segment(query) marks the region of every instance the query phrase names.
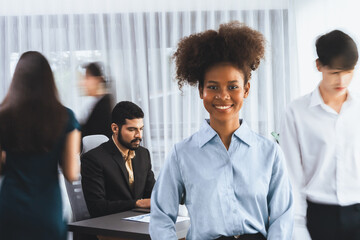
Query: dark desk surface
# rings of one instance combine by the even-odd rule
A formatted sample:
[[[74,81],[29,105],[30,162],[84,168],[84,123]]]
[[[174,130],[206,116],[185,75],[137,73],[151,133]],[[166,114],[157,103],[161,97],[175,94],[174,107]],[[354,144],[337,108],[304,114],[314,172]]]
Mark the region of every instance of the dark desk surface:
[[[87,234],[109,236],[126,238],[133,239],[139,239],[143,240],[147,239],[151,239],[149,233],[149,224],[147,223],[123,220],[123,218],[144,214],[146,213],[131,211],[126,211],[128,212],[119,213],[101,217],[89,219],[81,221],[69,223],[68,226],[68,230],[72,232]],[[185,238],[191,221],[184,221],[176,224],[176,230],[178,239]]]

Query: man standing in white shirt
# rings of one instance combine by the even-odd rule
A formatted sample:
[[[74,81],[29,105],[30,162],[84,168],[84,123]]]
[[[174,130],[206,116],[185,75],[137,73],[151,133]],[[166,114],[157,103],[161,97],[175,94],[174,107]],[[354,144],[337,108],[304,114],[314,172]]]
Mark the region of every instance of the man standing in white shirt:
[[[280,142],[286,157],[287,165],[294,189],[295,205],[295,229],[306,225],[312,240],[360,240],[360,97],[348,91],[348,87],[353,77],[354,68],[358,59],[358,53],[356,45],[352,38],[339,30],[335,30],[318,38],[316,42],[317,57],[316,64],[318,71],[322,73],[322,80],[314,91],[292,102],[286,112],[280,135]]]

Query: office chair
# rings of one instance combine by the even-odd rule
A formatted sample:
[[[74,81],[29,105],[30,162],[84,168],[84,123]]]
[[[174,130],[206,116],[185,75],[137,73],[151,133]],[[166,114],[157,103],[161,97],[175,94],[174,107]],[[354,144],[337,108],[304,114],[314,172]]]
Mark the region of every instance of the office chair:
[[[83,154],[92,149],[109,140],[109,138],[104,135],[98,134],[96,135],[91,135],[83,137],[82,141],[83,143],[82,154]]]
[[[84,197],[82,189],[81,180],[81,175],[78,181],[70,182],[65,179],[65,184],[71,207],[72,213],[72,221],[78,221],[83,220],[91,218],[90,217]],[[90,135],[86,136],[82,139],[83,145],[82,154],[83,154],[92,149],[98,146],[104,142],[108,141],[107,137],[103,135]],[[72,239],[91,239],[91,236],[86,236],[82,234],[74,234]]]
[[[81,180],[81,176],[78,181],[70,182],[69,181],[65,179],[65,184],[70,203],[72,212],[72,219],[73,221],[77,221],[84,220],[90,218],[90,215],[87,208],[82,189]]]

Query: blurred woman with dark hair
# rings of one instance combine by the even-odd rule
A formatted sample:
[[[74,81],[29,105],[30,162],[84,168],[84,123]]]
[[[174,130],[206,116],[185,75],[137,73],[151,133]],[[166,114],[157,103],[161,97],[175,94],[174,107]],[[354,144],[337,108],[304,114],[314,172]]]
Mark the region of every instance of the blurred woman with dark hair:
[[[61,194],[58,179],[58,165],[60,165],[66,179],[70,181],[78,180],[79,171],[79,162],[77,156],[80,149],[80,138],[79,125],[72,111],[63,106],[59,101],[54,79],[49,63],[43,55],[37,52],[26,52],[21,57],[16,67],[12,82],[5,98],[0,107],[0,162],[5,168],[3,172],[4,178],[0,194],[0,239],[66,239],[67,232],[65,223],[63,219]]]
[[[90,135],[98,134],[102,134],[110,138],[112,136],[111,125],[111,113],[113,104],[111,95],[107,92],[105,76],[104,76],[102,68],[102,64],[96,62],[92,62],[84,66],[86,70],[84,78],[81,80],[80,84],[83,88],[86,95],[94,97],[95,101],[83,123],[81,121],[82,137]]]

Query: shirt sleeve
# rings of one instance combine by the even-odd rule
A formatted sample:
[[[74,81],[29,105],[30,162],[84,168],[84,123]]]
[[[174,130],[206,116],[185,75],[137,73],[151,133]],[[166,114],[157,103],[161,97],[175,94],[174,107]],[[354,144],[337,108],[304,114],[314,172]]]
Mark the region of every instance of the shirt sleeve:
[[[143,195],[143,198],[150,198],[151,196],[152,190],[154,186],[155,182],[154,174],[152,170],[151,159],[149,151],[146,148],[146,151],[148,155],[149,165],[148,167],[147,178]]]
[[[66,129],[66,133],[68,133],[74,130],[75,129],[80,130],[80,125],[76,118],[75,117],[75,116],[72,110],[68,108],[66,108],[68,113],[68,117],[69,117]]]
[[[302,192],[304,185],[304,176],[302,164],[300,144],[299,142],[295,119],[292,108],[290,106],[286,111],[285,115],[280,133],[280,144],[284,153],[286,166],[289,174],[293,189],[294,199],[295,226],[297,230],[297,228],[306,229],[306,211],[307,205],[305,196]],[[293,237],[296,239],[296,236]]]
[[[293,229],[293,199],[290,181],[289,181],[284,161],[284,157],[280,147],[276,144],[276,149],[275,156],[270,183],[268,196],[269,218],[269,226],[267,238],[269,240],[287,240],[292,239]]]
[[[177,218],[179,205],[184,190],[184,186],[180,171],[179,164],[177,160],[176,147],[174,147],[170,156],[165,163],[157,180],[151,196],[151,214],[149,230],[152,239],[161,240],[173,240],[177,239],[175,224]]]

